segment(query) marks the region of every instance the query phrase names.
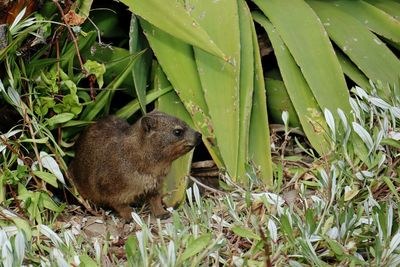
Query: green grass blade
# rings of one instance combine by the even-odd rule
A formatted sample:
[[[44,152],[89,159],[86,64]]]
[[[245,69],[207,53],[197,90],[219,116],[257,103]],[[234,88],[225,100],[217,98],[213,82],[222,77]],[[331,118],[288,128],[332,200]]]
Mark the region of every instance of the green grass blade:
[[[316,149],[319,154],[324,154],[329,151],[329,145],[324,137],[325,130],[327,127],[320,107],[314,97],[310,89],[293,57],[275,29],[271,23],[267,20],[265,16],[258,12],[253,13],[254,20],[262,25],[267,32],[270,39],[276,55],[281,73],[289,95],[300,121],[304,131],[312,146]]]
[[[126,119],[130,118],[130,117],[140,109],[140,104],[137,98],[131,101],[123,107],[118,110],[115,114],[119,117]],[[174,89],[170,86],[164,88],[156,90],[152,90],[148,91],[145,100],[146,105],[151,103],[155,101],[157,99],[165,94],[170,92],[170,91]]]
[[[390,15],[378,8],[370,4],[360,0],[356,1],[347,1],[342,0],[338,1],[334,1],[335,6],[345,12],[354,17],[359,21],[366,27],[372,31],[396,43],[400,44],[400,21],[396,20]]]
[[[208,0],[196,2],[196,7],[192,12],[194,17],[205,14],[199,22],[202,27],[207,30],[211,37],[230,59],[228,63],[221,59],[209,54],[198,48],[194,47],[196,62],[199,76],[206,101],[213,122],[214,129],[221,155],[224,160],[226,169],[230,175],[234,180],[238,178],[237,165],[239,153],[245,153],[242,147],[239,148],[239,132],[240,104],[239,100],[240,58],[240,44],[239,21],[236,1],[222,0],[217,2]]]
[[[186,108],[189,112],[197,129],[203,134],[203,140],[209,151],[212,157],[218,166],[222,167],[223,165],[215,135],[212,123],[209,117],[208,108],[205,101],[194,58],[192,46],[187,44],[165,32],[164,32],[141,19],[141,24],[144,30],[148,40],[160,64],[179,97],[183,102]]]
[[[255,29],[254,24],[251,25],[254,63],[254,72],[253,76],[254,82],[254,87],[252,108],[250,124],[249,141],[249,158],[259,170],[260,177],[268,187],[272,187],[272,183],[273,183],[271,151],[269,126],[267,110],[265,88],[263,75],[263,71],[256,32]]]
[[[191,44],[221,58],[225,58],[224,54],[218,46],[214,42],[203,28],[199,24],[196,19],[196,17],[187,12],[181,2],[173,0],[148,0],[144,1],[140,0],[122,0],[122,2],[127,5],[132,12],[138,15],[156,27],[187,43]]]
[[[167,207],[174,207],[184,199],[187,185],[187,176],[190,173],[193,150],[192,151],[174,161],[168,174],[163,183],[163,191],[166,196],[163,199]],[[193,127],[193,123],[191,118],[179,98],[174,91],[171,91],[158,98],[156,105],[157,109],[179,118],[188,123],[189,127]],[[155,73],[154,86],[156,90],[161,90],[165,87],[170,85],[165,75],[159,66],[158,66]]]
[[[323,109],[327,108],[332,111],[340,108],[347,113],[350,113],[349,95],[342,70],[333,49],[329,39],[319,19],[310,7],[303,0],[253,0],[270,20],[289,50],[295,61],[300,68],[319,106]]]
[[[355,18],[342,11],[329,2],[313,1],[308,1],[320,18],[324,25],[330,37],[342,50],[358,67],[370,80],[379,80],[383,82],[387,82],[392,85],[399,84],[400,70],[400,62],[396,56],[388,49],[384,43],[380,40]]]

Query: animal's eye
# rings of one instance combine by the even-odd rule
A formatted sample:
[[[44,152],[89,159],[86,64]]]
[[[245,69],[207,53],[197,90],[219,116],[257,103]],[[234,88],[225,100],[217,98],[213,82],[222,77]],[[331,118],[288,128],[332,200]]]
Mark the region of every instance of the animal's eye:
[[[178,137],[182,136],[183,132],[183,130],[181,129],[174,129],[173,131],[174,135]]]

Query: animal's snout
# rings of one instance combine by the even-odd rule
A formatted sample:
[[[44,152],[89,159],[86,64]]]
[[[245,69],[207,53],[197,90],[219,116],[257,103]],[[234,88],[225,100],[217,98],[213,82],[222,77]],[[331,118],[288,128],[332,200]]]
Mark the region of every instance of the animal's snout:
[[[201,143],[202,139],[202,134],[198,132],[195,133],[196,145],[199,145]]]

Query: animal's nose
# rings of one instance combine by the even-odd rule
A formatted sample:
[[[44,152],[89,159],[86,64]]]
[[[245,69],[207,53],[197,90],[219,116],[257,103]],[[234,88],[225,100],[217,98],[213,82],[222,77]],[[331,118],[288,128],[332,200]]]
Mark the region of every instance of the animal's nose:
[[[197,145],[201,142],[202,134],[198,132],[196,132],[195,135],[196,141],[196,145]]]

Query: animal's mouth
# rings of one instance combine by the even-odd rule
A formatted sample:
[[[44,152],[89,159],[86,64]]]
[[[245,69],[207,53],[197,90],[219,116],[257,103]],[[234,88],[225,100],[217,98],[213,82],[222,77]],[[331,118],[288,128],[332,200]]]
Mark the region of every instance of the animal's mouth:
[[[185,150],[189,151],[195,147],[197,145],[193,144],[187,144],[189,145],[185,145]]]

